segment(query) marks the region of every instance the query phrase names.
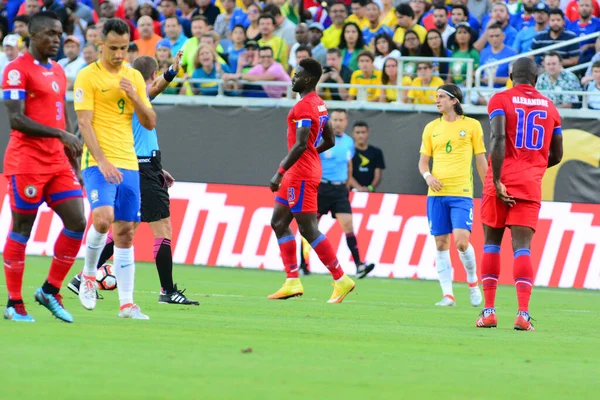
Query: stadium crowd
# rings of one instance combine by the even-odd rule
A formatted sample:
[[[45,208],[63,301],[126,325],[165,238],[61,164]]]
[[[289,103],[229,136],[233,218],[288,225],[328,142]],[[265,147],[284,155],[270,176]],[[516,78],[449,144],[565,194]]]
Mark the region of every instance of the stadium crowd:
[[[600,31],[600,6],[597,0],[511,0],[503,1],[471,0],[351,0],[320,2],[313,0],[268,0],[263,3],[246,0],[3,0],[0,4],[0,70],[26,50],[28,38],[27,24],[30,17],[40,11],[54,11],[62,21],[64,32],[62,46],[56,61],[64,68],[71,87],[81,68],[97,60],[102,27],[107,19],[115,17],[125,20],[130,27],[132,40],[128,52],[128,63],[141,55],[155,56],[162,71],[168,68],[179,49],[183,51],[183,69],[166,94],[215,96],[218,92],[218,84],[196,79],[224,79],[225,95],[278,98],[287,94],[284,86],[261,86],[252,82],[289,82],[299,61],[307,57],[317,58],[324,67],[322,82],[343,84],[391,86],[384,90],[369,88],[365,90],[367,101],[430,104],[435,103],[435,88],[445,83],[454,83],[465,88],[469,71],[465,58],[473,60],[473,69],[518,54]],[[600,38],[563,47],[535,58],[543,72],[538,81],[538,89],[555,91],[551,97],[558,107],[577,107],[582,100],[568,91],[590,91],[588,107],[600,110]],[[481,85],[492,85],[496,88],[511,87],[509,63],[499,65],[484,72]],[[324,99],[354,100],[360,97],[356,86],[349,89],[339,88],[321,88]],[[471,92],[471,101],[484,105],[491,94]],[[575,74],[564,68],[592,61],[590,67]],[[432,89],[397,90],[397,85]],[[407,56],[426,58],[422,61],[402,61]]]

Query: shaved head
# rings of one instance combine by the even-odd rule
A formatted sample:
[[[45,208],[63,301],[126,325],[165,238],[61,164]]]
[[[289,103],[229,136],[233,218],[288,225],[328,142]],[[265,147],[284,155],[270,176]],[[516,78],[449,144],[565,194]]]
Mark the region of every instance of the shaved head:
[[[527,84],[535,86],[537,79],[538,72],[538,68],[535,62],[531,59],[527,57],[523,57],[518,59],[513,65],[513,69],[511,75],[514,85],[521,84]]]

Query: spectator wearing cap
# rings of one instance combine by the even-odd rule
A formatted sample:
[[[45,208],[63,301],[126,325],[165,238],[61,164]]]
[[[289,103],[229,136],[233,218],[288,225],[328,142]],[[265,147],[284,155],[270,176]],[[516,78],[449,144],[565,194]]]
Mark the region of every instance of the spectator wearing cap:
[[[381,11],[379,7],[376,3],[372,2],[366,5],[366,14],[369,21],[369,26],[362,31],[365,44],[366,48],[373,49],[374,47],[374,41],[375,37],[381,34],[387,34],[393,37],[394,33],[389,26],[383,24],[380,20]]]
[[[156,47],[155,58],[159,66],[165,62],[171,65],[172,63],[173,54],[172,50],[172,46],[168,39],[162,39],[157,43]]]
[[[168,41],[171,47],[172,53],[175,54],[180,50],[188,39],[182,32],[182,27],[178,18],[176,16],[172,17],[168,17],[164,22],[165,38],[160,41]]]
[[[424,27],[416,23],[415,18],[415,14],[411,6],[407,4],[399,4],[396,8],[396,15],[398,22],[398,24],[394,33],[393,38],[394,42],[400,44],[404,43],[404,38],[406,30],[413,30],[418,36],[420,43],[422,43],[426,40],[427,31]]]
[[[593,11],[593,6],[594,0],[579,0],[579,13],[580,19],[571,23],[567,24],[568,29],[575,33],[578,36],[585,36],[600,31],[600,20],[592,15]],[[595,39],[588,39],[588,40],[580,42],[580,58],[578,62],[580,64],[589,62],[595,54]]]
[[[295,43],[291,46],[290,50],[290,54],[288,62],[290,68],[296,68],[297,64],[296,55],[296,50],[301,46],[305,46],[309,45],[309,37],[308,28],[307,24],[303,23],[299,23],[296,27],[295,32]]]
[[[257,41],[260,47],[270,47],[273,51],[274,61],[281,64],[287,71],[288,52],[288,48],[284,39],[274,35],[275,25],[275,19],[273,15],[264,13],[259,18],[259,26],[261,34],[261,39]]]
[[[288,47],[292,46],[295,42],[295,34],[296,24],[295,24],[283,16],[280,9],[277,5],[271,3],[264,6],[263,13],[272,15],[275,20],[275,25],[274,36],[281,37],[285,42]]]
[[[97,48],[94,44],[90,43],[86,43],[83,47],[83,51],[82,51],[84,62],[85,60],[86,66],[98,60],[98,53]]]
[[[410,89],[407,94],[407,102],[415,104],[435,104],[436,98],[436,92],[437,88],[443,85],[444,81],[438,76],[433,76],[433,66],[431,62],[422,61],[417,63],[417,77],[413,79],[410,86],[412,87],[425,88],[430,88],[430,90]]]
[[[196,0],[197,8],[192,14],[192,18],[198,15],[206,16],[209,26],[214,26],[217,17],[220,13],[219,8],[215,5],[211,3],[211,0]]]
[[[235,8],[235,0],[221,0],[221,4],[224,12],[218,15],[215,21],[214,29],[217,34],[222,38],[230,38],[231,34],[230,23],[232,19]]]
[[[138,58],[139,54],[139,50],[137,44],[133,42],[132,41],[129,45],[126,56],[126,62],[131,66],[133,65],[134,61]]]
[[[553,9],[549,11],[549,30],[542,32],[535,36],[532,42],[531,50],[535,50],[540,49],[554,44],[566,41],[576,38],[575,33],[565,29],[565,23],[566,23],[563,12],[559,9]],[[576,43],[554,50],[562,57],[562,66],[567,67],[577,65],[580,56],[579,53],[579,45]],[[542,61],[543,57],[538,55],[535,59],[539,65]]]
[[[58,63],[64,69],[67,80],[67,89],[70,90],[73,88],[74,81],[78,73],[86,64],[86,62],[80,54],[81,48],[81,42],[75,35],[71,35],[66,37],[63,43],[63,50],[66,57],[59,60]]]
[[[479,51],[483,50],[488,44],[487,31],[490,26],[498,24],[501,26],[504,34],[504,45],[511,47],[518,32],[510,24],[510,15],[506,3],[502,2],[495,2],[492,6],[492,10],[490,15],[486,15],[482,21],[482,27],[484,27],[484,31],[474,45],[475,49]]]
[[[326,61],[320,81],[321,83],[349,84],[353,74],[352,70],[342,64],[342,51],[338,48],[327,49]],[[324,88],[322,89],[323,98],[327,100],[346,100],[348,96],[348,90],[345,88]]]
[[[324,30],[325,30],[322,24],[318,22],[314,22],[309,25],[308,33],[310,46],[311,47],[312,57],[318,61],[324,66],[326,62],[327,49],[323,43],[322,40]]]
[[[322,42],[326,48],[330,48],[339,47],[340,43],[340,40],[347,16],[347,10],[345,5],[342,1],[337,1],[330,6],[329,11],[329,16],[332,22],[332,24],[326,29],[323,32]]]
[[[245,51],[240,54],[237,65],[236,73],[241,74],[246,73],[259,64],[259,56],[258,52],[259,48],[258,43],[255,41],[250,40],[245,43]]]
[[[368,51],[362,51],[358,56],[358,70],[353,72],[350,83],[352,85],[381,85],[381,71],[376,70],[374,67],[374,58],[372,53]],[[367,101],[372,101],[376,102],[379,101],[380,93],[380,89],[374,88],[366,88],[367,97]],[[348,100],[353,100],[357,99],[359,89],[355,86],[349,89],[348,94]]]
[[[544,58],[543,65],[545,72],[539,76],[536,85],[536,89],[542,91],[550,91],[545,95],[559,108],[573,108],[573,105],[579,103],[579,96],[568,93],[571,91],[581,91],[582,89],[577,76],[571,72],[564,69],[562,63],[562,59],[560,55],[557,51],[550,51]]]
[[[15,34],[9,34],[2,40],[3,51],[0,55],[0,76],[2,76],[5,67],[9,63],[15,60],[20,54],[19,50],[21,43],[21,39],[19,35]]]
[[[519,32],[528,28],[534,27],[536,23],[535,21],[534,14],[536,8],[540,2],[539,0],[522,0],[522,10],[516,14],[511,17],[510,24]]]
[[[156,45],[162,38],[154,32],[154,24],[153,19],[149,16],[142,16],[138,21],[138,26],[139,38],[133,42],[137,45],[139,52],[139,56],[146,56],[155,57]]]
[[[245,32],[245,28],[241,25],[236,25],[233,29],[231,36],[232,45],[228,53],[228,63],[231,71],[237,72],[238,61],[241,55],[246,51],[245,47],[246,37]]]
[[[366,16],[366,8],[367,0],[351,0],[351,14],[344,22],[353,22],[357,24],[360,28],[362,30],[366,29],[370,25],[369,21]]]
[[[539,33],[547,31],[549,19],[549,9],[547,5],[543,3],[538,3],[535,8],[533,15],[536,24],[532,27],[521,30],[516,37],[512,47],[514,49],[519,53],[525,53],[530,51],[532,46],[533,40]]]
[[[159,4],[159,10],[161,14],[165,17],[165,20],[161,21],[163,36],[166,36],[166,32],[164,32],[164,27],[166,22],[169,18],[173,17],[177,18],[182,29],[183,34],[187,37],[192,37],[191,28],[191,22],[189,19],[183,18],[177,15],[178,7],[177,0],[161,0]]]

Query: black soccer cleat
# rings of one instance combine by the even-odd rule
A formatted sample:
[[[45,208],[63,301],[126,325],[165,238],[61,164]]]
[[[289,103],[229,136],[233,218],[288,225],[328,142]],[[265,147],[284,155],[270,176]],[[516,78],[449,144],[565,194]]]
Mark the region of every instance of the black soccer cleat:
[[[74,276],[67,286],[67,288],[77,295],[78,297],[79,293],[79,288],[81,284],[81,279],[79,275],[79,274]],[[100,295],[96,289],[96,298],[99,299],[103,299],[103,296]]]
[[[357,271],[356,276],[358,279],[362,279],[366,277],[375,267],[375,263],[370,263],[368,264],[364,262],[357,267]]]
[[[179,291],[175,283],[173,292],[169,293],[164,293],[161,291],[158,302],[161,304],[170,304],[189,305],[193,305],[198,306],[200,302],[188,299],[184,294],[186,289]]]

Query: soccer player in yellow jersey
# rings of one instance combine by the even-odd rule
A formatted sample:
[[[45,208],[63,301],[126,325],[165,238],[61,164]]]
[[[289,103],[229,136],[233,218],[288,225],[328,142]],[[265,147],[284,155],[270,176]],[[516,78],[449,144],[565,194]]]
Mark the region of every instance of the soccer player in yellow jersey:
[[[461,107],[462,95],[460,88],[452,83],[438,87],[436,105],[442,116],[431,122],[425,127],[422,138],[418,168],[429,187],[427,203],[427,214],[431,233],[436,239],[436,267],[444,298],[435,305],[442,306],[456,306],[452,286],[452,268],[449,250],[450,244],[450,234],[452,233],[461,260],[466,271],[470,294],[470,301],[473,306],[479,306],[483,298],[478,285],[475,254],[472,246],[469,242],[473,219],[473,192],[472,159],[474,153],[478,172],[482,183],[487,170],[486,151],[483,141],[483,132],[481,124],[476,120],[465,116]],[[429,164],[433,157],[433,168],[430,173]]]
[[[96,306],[96,287],[95,283],[96,267],[101,252],[105,244],[109,226],[113,225],[114,251],[114,269],[117,280],[120,305],[119,318],[149,319],[133,301],[133,292],[135,269],[133,246],[134,224],[140,221],[140,185],[137,159],[134,147],[132,116],[136,113],[142,126],[149,130],[155,127],[156,117],[146,93],[146,85],[140,72],[123,64],[125,59],[130,39],[129,26],[121,19],[109,19],[104,25],[101,37],[102,54],[100,59],[80,71],[74,84],[75,98],[74,104],[85,145],[81,162],[88,199],[92,209],[93,223],[88,232],[87,237],[85,262],[79,294],[80,300],[84,308],[91,310]]]

